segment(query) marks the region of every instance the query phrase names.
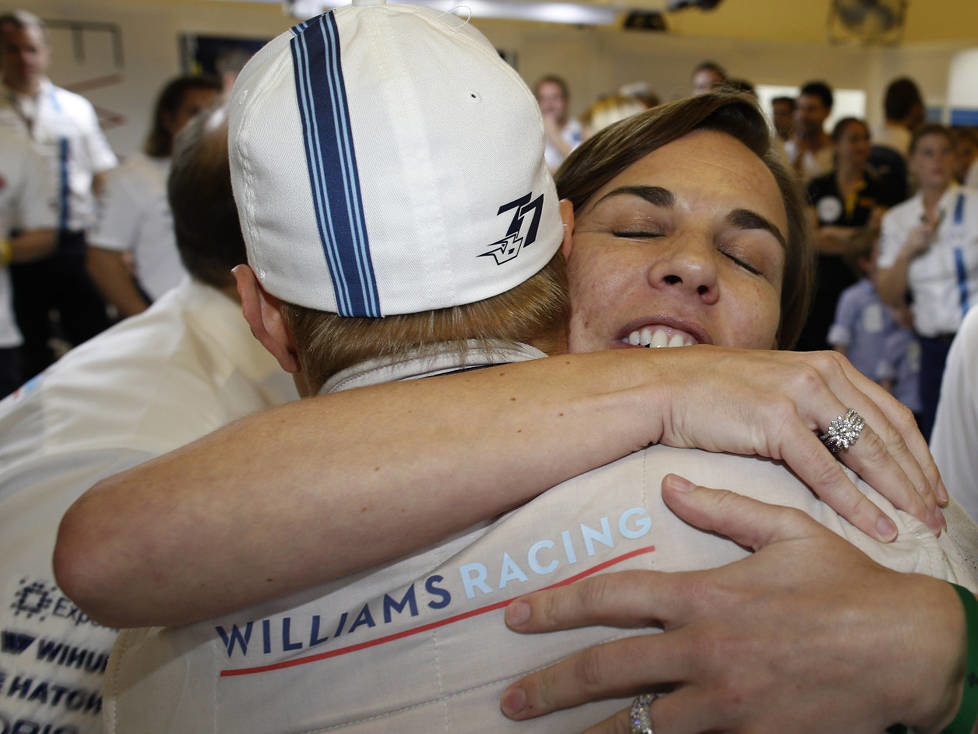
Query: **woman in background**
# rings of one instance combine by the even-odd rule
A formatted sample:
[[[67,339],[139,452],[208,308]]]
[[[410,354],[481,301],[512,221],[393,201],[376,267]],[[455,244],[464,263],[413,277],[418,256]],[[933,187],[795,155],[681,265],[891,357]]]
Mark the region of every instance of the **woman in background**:
[[[860,276],[845,263],[845,257],[866,230],[878,227],[883,208],[881,201],[885,194],[878,178],[866,167],[870,149],[870,132],[865,122],[853,117],[846,117],[835,125],[832,136],[836,150],[836,164],[834,170],[811,181],[808,186],[817,254],[816,287],[811,310],[797,346],[799,350],[831,349],[827,338],[834,316],[837,302],[843,290],[856,283]]]
[[[142,312],[186,275],[177,250],[166,186],[174,137],[190,119],[215,100],[221,89],[219,81],[206,77],[186,76],[173,79],[164,86],[156,102],[152,127],[141,152],[134,154],[109,176],[97,227],[90,237],[87,258],[88,270],[106,301],[114,306],[121,318]]]

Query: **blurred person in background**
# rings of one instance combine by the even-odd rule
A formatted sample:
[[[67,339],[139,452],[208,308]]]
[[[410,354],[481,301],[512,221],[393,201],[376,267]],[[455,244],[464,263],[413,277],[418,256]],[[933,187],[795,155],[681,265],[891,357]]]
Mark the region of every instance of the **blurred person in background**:
[[[46,255],[54,248],[56,240],[57,202],[52,180],[47,174],[45,163],[28,142],[0,129],[0,398],[4,397],[20,385],[21,379],[17,349],[23,339],[17,328],[11,302],[11,289],[8,267],[12,262],[22,262]]]
[[[583,137],[581,124],[577,119],[569,117],[569,89],[565,79],[550,73],[538,80],[533,88],[544,122],[546,141],[545,157],[550,170],[555,171],[571,151],[581,142]]]
[[[152,126],[141,152],[134,154],[108,176],[97,227],[90,236],[87,265],[90,274],[107,302],[115,307],[122,318],[141,312],[186,276],[177,248],[166,188],[174,137],[196,114],[212,104],[222,88],[218,80],[205,77],[185,76],[170,80],[162,89],[155,104]]]
[[[796,108],[796,101],[793,97],[785,96],[780,96],[772,99],[771,104],[771,112],[773,125],[778,138],[783,142],[787,141],[792,137],[794,130],[794,120]]]
[[[869,161],[884,185],[887,206],[892,206],[905,201],[911,193],[907,160],[912,134],[925,121],[925,109],[922,95],[916,83],[907,76],[890,81],[884,96],[884,124],[875,130]]]
[[[816,289],[811,310],[796,348],[805,351],[832,348],[828,341],[828,335],[841,293],[858,280],[860,274],[846,263],[847,255],[864,247],[867,230],[877,229],[883,211],[881,184],[866,166],[870,148],[869,129],[865,122],[848,116],[839,121],[833,129],[832,138],[835,155],[835,170],[813,179],[808,185],[817,254]]]
[[[581,119],[585,139],[614,123],[645,110],[649,108],[645,102],[637,97],[620,94],[615,94],[603,98],[590,106]]]
[[[831,138],[824,130],[824,125],[832,110],[834,98],[831,88],[823,81],[812,81],[803,85],[797,101],[794,136],[784,144],[790,162],[802,182],[806,183],[816,176],[826,173],[833,168],[833,155],[834,151]]]
[[[894,309],[905,305],[908,292],[912,298],[914,322],[921,346],[920,384],[921,430],[929,438],[941,389],[942,375],[950,346],[966,312],[978,299],[978,191],[960,186],[954,181],[954,155],[950,129],[938,124],[926,124],[915,132],[910,145],[909,167],[920,188],[915,196],[886,213],[883,217],[877,279],[877,288],[882,299]]]
[[[978,176],[978,170],[974,165],[978,151],[978,131],[971,127],[960,126],[951,128],[954,145],[955,163],[955,180],[964,185],[974,187]]]
[[[101,130],[93,106],[84,98],[54,85],[46,76],[51,57],[43,21],[29,12],[18,10],[0,16],[0,57],[3,93],[0,97],[0,126],[31,142],[45,160],[59,198],[58,247],[50,256],[11,266],[16,318],[24,339],[21,349],[21,366],[25,379],[37,374],[56,358],[49,342],[55,334],[51,313],[57,314],[62,338],[74,346],[102,331],[109,324],[103,300],[85,268],[86,232],[95,222],[96,196],[103,189],[105,173],[118,163]]]
[[[727,79],[726,71],[720,65],[713,61],[709,60],[705,60],[696,66],[693,71],[691,79],[692,91],[690,92],[694,95],[704,94],[722,86],[726,83]]]

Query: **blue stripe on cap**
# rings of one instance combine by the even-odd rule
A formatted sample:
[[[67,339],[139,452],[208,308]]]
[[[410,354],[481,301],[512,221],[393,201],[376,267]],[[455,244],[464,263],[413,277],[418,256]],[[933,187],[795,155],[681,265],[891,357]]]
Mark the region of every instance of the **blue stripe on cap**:
[[[324,253],[332,278],[338,313],[344,316],[379,317],[381,312],[365,223],[360,185],[340,55],[340,40],[334,17],[332,12],[292,28],[296,36],[290,41],[308,171],[319,233]]]

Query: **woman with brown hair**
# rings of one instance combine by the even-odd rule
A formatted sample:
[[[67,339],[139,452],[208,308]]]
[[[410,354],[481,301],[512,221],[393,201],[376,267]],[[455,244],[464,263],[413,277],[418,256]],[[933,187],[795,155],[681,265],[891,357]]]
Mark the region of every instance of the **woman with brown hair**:
[[[838,300],[843,290],[856,282],[861,275],[853,268],[854,260],[849,254],[860,245],[860,239],[878,228],[884,207],[885,192],[880,181],[867,166],[870,149],[869,129],[865,122],[852,116],[838,121],[831,134],[835,147],[835,166],[833,171],[813,179],[807,188],[814,228],[814,239],[817,256],[814,296],[811,309],[797,346],[801,350],[831,349],[828,336]]]

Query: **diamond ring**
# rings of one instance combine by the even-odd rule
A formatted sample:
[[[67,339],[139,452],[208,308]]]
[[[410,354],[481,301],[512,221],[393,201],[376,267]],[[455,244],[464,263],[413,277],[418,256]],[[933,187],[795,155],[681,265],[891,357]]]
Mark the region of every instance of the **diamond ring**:
[[[831,421],[826,432],[818,437],[833,454],[849,448],[857,441],[865,425],[864,419],[854,410],[850,409],[843,415]]]
[[[660,694],[647,694],[638,695],[633,701],[630,709],[629,718],[631,726],[630,730],[632,734],[654,734],[651,722],[649,707],[652,703]]]

